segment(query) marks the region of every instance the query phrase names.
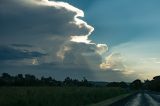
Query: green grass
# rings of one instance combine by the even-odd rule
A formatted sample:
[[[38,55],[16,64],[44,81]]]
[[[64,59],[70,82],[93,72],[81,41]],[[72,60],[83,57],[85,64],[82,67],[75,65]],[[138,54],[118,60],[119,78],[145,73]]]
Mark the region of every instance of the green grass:
[[[123,94],[127,93],[126,91],[120,88],[108,88],[104,87],[100,88],[90,87],[1,87],[0,90],[0,106],[83,106],[89,104],[96,103],[107,99],[113,97]]]

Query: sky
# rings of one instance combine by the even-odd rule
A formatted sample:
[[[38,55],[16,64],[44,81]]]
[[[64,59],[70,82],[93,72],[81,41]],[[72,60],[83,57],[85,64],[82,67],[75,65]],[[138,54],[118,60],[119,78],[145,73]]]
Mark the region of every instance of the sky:
[[[50,1],[46,0],[1,0],[0,3],[0,73],[7,72],[14,75],[19,73],[26,74],[33,74],[37,76],[52,76],[59,80],[62,80],[68,76],[72,78],[81,79],[85,76],[88,80],[99,81],[132,81],[136,79],[146,80],[147,79],[151,79],[155,76],[160,75],[160,41],[159,43],[160,35],[160,13],[159,0],[105,0],[54,0]]]

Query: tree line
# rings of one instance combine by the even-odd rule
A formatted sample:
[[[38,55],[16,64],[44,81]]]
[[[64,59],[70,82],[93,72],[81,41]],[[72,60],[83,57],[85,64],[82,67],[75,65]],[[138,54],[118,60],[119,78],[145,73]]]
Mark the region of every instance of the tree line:
[[[2,73],[2,75],[0,77],[0,86],[79,86],[94,87],[92,86],[97,87],[97,85],[92,82],[88,81],[84,76],[83,80],[71,79],[73,78],[67,77],[63,80],[65,81],[59,81],[51,77],[42,77],[39,79],[34,76],[35,75],[28,74],[22,75],[24,74],[20,74],[13,76],[9,75],[11,74],[6,73]],[[111,82],[106,84],[105,86],[110,87],[119,87],[129,89],[138,90],[142,89],[156,91],[160,92],[160,76],[156,76],[151,80],[146,80],[143,82],[140,81],[142,80],[137,79],[130,83],[122,82]]]
[[[156,91],[160,92],[160,76],[155,76],[155,78],[154,76],[152,80],[145,80],[142,87],[148,90]]]
[[[128,88],[134,90],[148,90],[160,92],[160,76],[156,76],[151,80],[146,80],[143,82],[140,81],[142,80],[137,79],[132,82],[127,84],[128,83],[122,82],[112,82],[106,85],[109,87],[115,87]]]
[[[65,78],[64,81],[60,81],[53,79],[55,78],[49,77],[42,77],[39,79],[34,76],[35,75],[28,74],[22,75],[24,74],[20,74],[13,76],[12,76],[7,73],[2,73],[2,75],[0,77],[0,86],[86,86],[88,87],[93,85],[87,81],[89,80],[87,80],[84,76],[83,80],[80,81],[76,79],[72,79],[69,77]]]

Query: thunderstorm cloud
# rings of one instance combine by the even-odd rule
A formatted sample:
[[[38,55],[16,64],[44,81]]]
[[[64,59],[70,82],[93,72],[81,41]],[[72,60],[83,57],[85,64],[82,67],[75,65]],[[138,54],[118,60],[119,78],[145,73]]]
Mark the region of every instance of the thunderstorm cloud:
[[[120,60],[115,59],[120,57],[112,58],[117,55],[110,56],[108,60],[104,60],[105,55],[108,50],[108,46],[105,44],[98,44],[93,42],[89,37],[94,30],[92,26],[83,21],[84,13],[83,11],[65,2],[44,0],[1,0],[0,3],[0,46],[0,62],[1,72],[3,71],[14,73],[34,73],[38,74],[47,73],[50,75],[50,73],[57,75],[59,79],[60,78],[68,76],[73,76],[77,78],[85,76],[91,79],[98,80],[97,76],[101,79],[105,79],[107,73],[108,80],[112,74],[121,74],[121,73],[113,71],[114,69],[121,70],[124,68],[123,64],[119,66],[114,65],[121,63]],[[17,70],[14,72],[9,70],[12,69]],[[107,70],[112,70],[113,73],[108,72]],[[106,70],[105,72],[99,70]]]

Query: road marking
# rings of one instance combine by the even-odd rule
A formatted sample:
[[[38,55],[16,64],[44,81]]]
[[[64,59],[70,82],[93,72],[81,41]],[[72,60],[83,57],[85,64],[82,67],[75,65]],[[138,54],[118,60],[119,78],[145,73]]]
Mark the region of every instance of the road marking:
[[[148,100],[150,104],[150,106],[160,106],[160,103],[156,102],[150,95],[146,94],[144,94]]]
[[[150,96],[158,102],[160,103],[160,95],[158,94],[149,94]]]
[[[125,104],[125,106],[140,106],[140,102],[142,94],[141,96],[140,92],[138,95],[137,93],[137,96],[132,100]]]

